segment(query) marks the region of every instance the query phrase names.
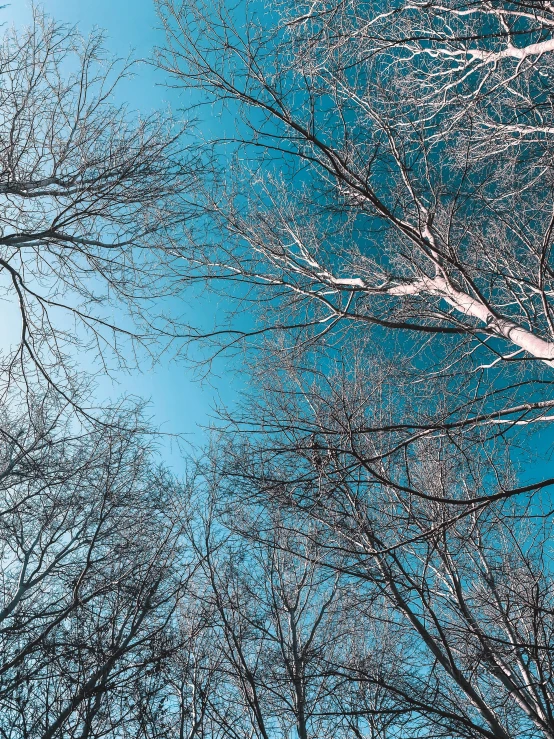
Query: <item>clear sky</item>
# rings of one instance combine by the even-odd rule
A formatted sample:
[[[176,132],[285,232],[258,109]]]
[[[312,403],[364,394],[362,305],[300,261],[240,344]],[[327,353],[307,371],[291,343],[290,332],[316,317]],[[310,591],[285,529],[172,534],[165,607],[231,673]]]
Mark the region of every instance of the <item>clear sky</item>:
[[[100,400],[126,393],[132,393],[151,400],[153,422],[167,432],[184,433],[195,443],[201,442],[203,435],[197,426],[208,424],[212,415],[211,408],[220,397],[227,403],[233,398],[233,379],[223,362],[219,364],[217,375],[211,381],[211,385],[201,384],[194,380],[192,371],[183,364],[167,361],[155,369],[118,378],[119,384],[104,382],[99,385]],[[84,36],[95,26],[107,31],[107,48],[119,56],[126,56],[131,50],[136,58],[148,58],[154,45],[164,40],[156,14],[153,0],[43,0],[39,4],[50,16],[59,21],[77,25]],[[130,108],[147,113],[156,108],[179,105],[178,93],[163,87],[161,77],[153,68],[143,64],[138,67],[135,79],[125,83],[118,91],[119,99],[128,103]],[[31,3],[26,0],[8,0],[9,4],[0,13],[5,23],[19,26],[29,20]],[[172,465],[179,465],[177,456],[168,450],[167,456]]]
[[[163,39],[163,35],[157,30],[158,26],[153,0],[43,0],[37,4],[55,19],[77,25],[85,35],[95,26],[107,30],[109,48],[119,54],[125,55],[130,49],[134,49],[138,56],[147,56],[153,45]],[[31,4],[26,0],[8,0],[2,12],[5,20],[19,25],[29,18]],[[142,72],[144,96],[142,102],[147,108],[155,105],[165,97],[165,93],[154,89],[153,72]],[[145,79],[150,83],[145,87]]]

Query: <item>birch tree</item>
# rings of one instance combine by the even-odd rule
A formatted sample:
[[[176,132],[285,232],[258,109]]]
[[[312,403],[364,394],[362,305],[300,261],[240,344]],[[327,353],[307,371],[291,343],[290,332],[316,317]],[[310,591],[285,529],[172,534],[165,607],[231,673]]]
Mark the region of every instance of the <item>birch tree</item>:
[[[552,12],[548,4],[504,3],[417,3],[401,4],[313,3],[305,12],[279,3],[273,28],[247,15],[242,25],[222,4],[216,21],[201,3],[160,3],[168,34],[168,48],[160,52],[160,62],[177,82],[196,83],[214,100],[232,101],[245,116],[241,144],[276,150],[274,171],[262,170],[246,197],[249,207],[220,213],[232,232],[249,247],[248,260],[214,262],[215,278],[239,277],[276,286],[279,295],[291,291],[319,306],[326,323],[345,319],[429,334],[481,335],[485,342],[550,362],[548,290],[545,283],[549,257],[538,246],[549,239],[548,156],[550,128],[545,122],[551,113],[547,93],[552,49]],[[309,185],[327,197],[316,211],[310,211],[310,191],[284,181],[286,161],[292,168],[297,158],[308,171]],[[326,233],[324,216],[333,206],[344,217],[332,221],[343,240]],[[361,301],[368,308],[359,315],[355,306]]]
[[[549,3],[519,2],[355,2],[276,3],[264,14],[245,5],[235,12],[222,2],[215,13],[200,1],[165,0],[158,5],[168,36],[158,60],[176,85],[193,85],[237,122],[213,146],[228,163],[204,192],[211,219],[187,257],[191,280],[204,280],[216,291],[235,298],[238,306],[207,340],[264,347],[262,374],[274,356],[277,368],[319,349],[324,357],[313,372],[321,372],[337,348],[379,364],[417,394],[419,406],[400,396],[396,402],[404,417],[393,422],[393,438],[403,423],[408,437],[456,435],[463,446],[467,428],[481,428],[483,439],[544,426],[551,421],[550,377],[553,353],[551,258],[553,199],[551,179],[552,128],[553,12]]]

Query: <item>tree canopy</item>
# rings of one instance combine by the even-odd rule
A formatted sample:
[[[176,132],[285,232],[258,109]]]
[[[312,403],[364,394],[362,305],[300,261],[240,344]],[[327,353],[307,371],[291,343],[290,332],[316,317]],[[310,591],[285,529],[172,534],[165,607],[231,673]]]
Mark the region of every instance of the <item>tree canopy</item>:
[[[35,11],[30,29],[5,32],[0,48],[0,287],[18,319],[17,340],[1,355],[0,382],[0,735],[8,739],[246,739],[338,737],[342,739],[540,739],[554,736],[552,485],[550,468],[554,350],[554,201],[553,158],[554,6],[545,0],[317,0],[307,3],[156,0],[166,40],[152,59],[168,85],[187,93],[194,130],[162,114],[143,119],[114,103],[112,92],[131,67],[110,59],[97,32],[87,40]],[[140,405],[126,401],[95,416],[86,410],[88,377],[79,363],[87,350],[104,364],[128,366],[170,344],[182,352],[192,342],[213,356],[234,356],[249,383],[235,409],[222,409],[207,448],[189,457],[184,481],[159,464],[156,436]],[[186,321],[168,311],[168,298],[196,293],[205,285],[217,325],[207,333],[201,312]],[[218,115],[224,123],[215,136],[205,117]]]

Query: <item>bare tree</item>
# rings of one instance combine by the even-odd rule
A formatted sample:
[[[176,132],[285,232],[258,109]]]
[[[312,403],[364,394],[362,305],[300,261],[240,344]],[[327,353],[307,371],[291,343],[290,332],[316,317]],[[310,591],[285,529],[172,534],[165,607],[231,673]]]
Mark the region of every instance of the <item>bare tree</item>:
[[[205,338],[228,341],[270,336],[257,357],[261,391],[234,423],[230,440],[198,481],[201,516],[188,523],[187,498],[168,474],[153,467],[140,425],[123,412],[85,429],[63,424],[61,400],[30,401],[35,415],[3,422],[0,531],[3,610],[0,614],[0,732],[7,737],[212,737],[331,736],[382,739],[405,737],[553,737],[551,508],[547,476],[522,481],[535,431],[551,419],[550,374],[554,362],[551,150],[554,11],[547,2],[458,2],[278,4],[265,18],[189,1],[159,2],[169,44],[158,59],[177,84],[194,84],[238,114],[236,134],[213,144],[212,179],[204,182],[205,231],[189,229],[186,247],[179,240],[188,213],[178,136],[154,120],[135,126],[109,105],[109,78],[93,71],[101,56],[97,41],[82,47],[75,33],[37,21],[25,37],[6,36],[2,65],[6,186],[2,262],[6,294],[15,297],[23,327],[18,348],[5,358],[5,381],[41,379],[76,404],[65,343],[92,336],[102,358],[110,341],[120,359],[118,323],[101,315],[102,289],[129,309],[142,328],[126,335],[147,348],[156,333],[175,340],[183,333],[171,322],[149,318],[150,301],[199,280],[257,310],[255,326],[248,313]],[[60,71],[71,50],[81,48],[80,72],[68,82]],[[82,327],[70,332],[54,321],[60,308],[68,310]],[[219,145],[231,156],[218,168]]]
[[[319,346],[324,356],[312,365],[320,373],[337,349],[387,368],[391,388],[397,383],[418,398],[388,395],[397,412],[375,422],[374,430],[391,437],[381,448],[387,454],[424,436],[453,439],[462,447],[469,432],[481,434],[480,443],[526,429],[530,433],[552,420],[550,388],[553,349],[551,263],[553,195],[551,176],[552,107],[548,90],[554,73],[552,32],[554,19],[549,3],[520,2],[310,3],[277,3],[265,16],[247,5],[234,12],[221,3],[215,13],[201,2],[170,0],[158,3],[169,39],[158,60],[177,85],[196,85],[208,100],[235,114],[235,133],[212,143],[228,163],[205,191],[212,217],[195,250],[187,252],[191,276],[236,299],[243,312],[221,321],[220,332],[205,338],[230,344],[264,337],[262,374],[274,354],[278,369]],[[536,476],[525,482],[547,483]]]
[[[179,264],[170,244],[190,211],[186,199],[194,176],[186,160],[182,134],[185,126],[159,114],[141,117],[114,102],[114,90],[133,70],[131,62],[111,59],[103,47],[102,33],[96,32],[84,40],[75,29],[55,23],[34,8],[31,25],[22,31],[4,30],[0,46],[0,274],[0,290],[8,308],[7,333],[0,366],[2,393],[15,380],[58,388],[69,399],[79,382],[73,367],[76,347],[88,347],[107,370],[115,362],[125,366],[133,365],[139,348],[152,353],[157,338],[170,343],[179,332],[170,318],[164,318],[163,298],[175,293],[175,273]]]
[[[538,286],[537,267],[548,273],[548,256],[534,250],[549,233],[549,203],[532,204],[531,198],[550,192],[546,166],[549,137],[542,137],[543,146],[532,146],[503,119],[534,115],[548,117],[550,109],[544,92],[550,72],[550,40],[515,48],[514,34],[528,42],[551,34],[553,19],[547,3],[533,13],[525,3],[482,3],[475,7],[459,3],[413,3],[397,6],[315,2],[307,15],[278,4],[279,19],[273,28],[246,16],[243,26],[221,5],[216,21],[201,3],[162,2],[160,6],[168,34],[168,48],[160,53],[160,63],[178,80],[196,83],[213,99],[236,102],[245,115],[241,143],[276,152],[274,177],[262,166],[252,194],[243,193],[250,207],[220,213],[229,227],[250,248],[242,260],[214,262],[215,276],[273,284],[279,294],[296,291],[298,301],[319,305],[326,323],[345,318],[428,334],[478,335],[499,348],[509,342],[533,357],[548,362],[548,289]],[[327,194],[309,228],[310,191],[285,181],[287,161],[292,168],[298,158],[317,194]],[[472,152],[488,129],[483,119],[494,103],[499,111],[493,141],[506,152]],[[521,305],[538,305],[528,316],[511,291],[527,289]],[[333,224],[345,243],[329,233],[331,225],[323,216],[334,206]],[[535,293],[518,273],[526,268]],[[359,316],[355,308],[360,301],[367,307]],[[519,310],[521,327],[512,321]],[[492,286],[487,290],[480,284],[488,279]]]
[[[352,723],[367,724],[367,717],[372,714],[359,695],[371,693],[355,680],[358,692],[349,690],[349,683],[337,669],[338,664],[344,665],[348,653],[363,654],[370,638],[360,623],[354,624],[358,614],[348,585],[339,575],[320,566],[318,548],[308,537],[293,532],[277,519],[263,522],[234,500],[225,505],[218,500],[219,514],[211,513],[194,527],[193,544],[200,565],[194,577],[196,597],[204,609],[204,651],[209,644],[210,660],[193,664],[203,677],[203,706],[197,727],[192,726],[188,736],[218,735],[231,737],[252,736],[262,737],[295,735],[303,739],[313,736],[353,736]],[[389,715],[383,706],[380,713],[384,723]],[[210,496],[219,495],[223,489],[219,484]],[[254,538],[245,532],[251,528],[258,533]],[[196,673],[196,690],[201,687]]]
[[[84,431],[69,424],[54,397],[40,402],[35,398],[35,415],[31,426],[27,412],[18,418],[4,414],[1,429],[0,587],[1,591],[0,632],[2,655],[0,662],[0,735],[7,737],[98,737],[129,732],[137,737],[142,697],[148,685],[148,676],[157,674],[169,649],[166,635],[190,571],[180,537],[187,517],[186,496],[169,474],[153,465],[151,445],[138,418],[106,419],[106,423]],[[159,697],[159,690],[150,696],[151,709]]]
[[[278,444],[276,434],[256,444],[242,442],[228,447],[226,488],[238,521],[241,509],[249,508],[254,519],[267,524],[248,529],[248,538],[262,541],[277,507],[290,537],[281,539],[283,549],[348,583],[353,596],[348,610],[341,602],[339,619],[332,627],[333,635],[342,640],[342,648],[322,651],[326,674],[336,680],[333,690],[341,726],[349,736],[376,736],[547,737],[553,734],[552,642],[552,500],[512,498],[474,507],[462,515],[456,502],[459,488],[486,487],[494,478],[494,467],[474,464],[471,475],[462,474],[455,458],[448,464],[432,442],[421,442],[409,468],[413,484],[431,494],[425,499],[371,478],[340,449],[313,445],[310,451]],[[307,537],[318,556],[292,542],[298,535]],[[348,635],[340,628],[350,620]]]

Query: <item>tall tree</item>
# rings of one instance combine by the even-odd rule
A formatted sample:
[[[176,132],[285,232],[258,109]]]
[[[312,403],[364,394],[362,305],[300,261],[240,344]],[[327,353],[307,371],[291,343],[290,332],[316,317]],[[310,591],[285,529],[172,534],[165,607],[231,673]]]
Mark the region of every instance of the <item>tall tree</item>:
[[[213,508],[195,525],[191,540],[199,566],[193,577],[196,607],[183,612],[183,624],[190,622],[190,615],[201,605],[201,619],[196,618],[197,632],[196,649],[184,652],[184,658],[195,657],[181,673],[181,683],[187,683],[193,711],[189,711],[186,736],[285,737],[292,733],[300,738],[332,736],[356,737],[356,727],[376,729],[374,736],[396,716],[400,725],[407,712],[380,693],[380,687],[361,682],[349,667],[354,655],[367,659],[376,636],[366,613],[361,612],[351,580],[322,566],[321,551],[308,532],[294,532],[278,517],[264,518],[260,512],[240,505],[235,495],[225,503],[221,476],[216,487],[207,491]],[[246,532],[251,529],[258,533],[254,538]]]
[[[455,457],[448,465],[432,442],[422,442],[410,464],[411,480],[429,495],[423,499],[371,478],[338,446],[286,447],[274,436],[254,444],[244,441],[229,445],[222,486],[232,503],[234,525],[242,529],[245,508],[257,524],[244,529],[247,539],[258,543],[271,534],[277,509],[287,533],[279,547],[323,573],[341,578],[354,596],[346,608],[343,600],[321,654],[327,684],[332,684],[336,722],[331,732],[344,731],[345,736],[488,737],[551,737],[553,730],[552,641],[552,500],[514,498],[460,510],[458,492],[474,494],[489,484],[495,470],[485,464],[474,464],[471,475],[461,473]],[[293,543],[296,537],[309,537],[311,552]],[[329,718],[333,709],[320,697],[317,707]],[[247,608],[237,603],[233,611],[234,618],[244,618]],[[307,730],[326,736],[330,725],[312,726]]]
[[[72,366],[76,347],[88,347],[108,368],[118,363],[127,367],[136,360],[136,351],[152,352],[157,338],[170,343],[178,332],[170,318],[164,318],[163,299],[177,290],[174,278],[178,263],[170,244],[190,213],[187,201],[194,175],[187,165],[182,133],[185,127],[158,113],[143,117],[114,102],[114,91],[133,71],[132,63],[110,58],[104,48],[102,34],[96,31],[86,40],[75,29],[58,24],[34,8],[31,25],[24,30],[4,29],[0,45],[0,290],[10,312],[0,366],[0,387],[3,393],[14,380],[56,388],[70,398],[81,381]]]
[[[237,131],[212,145],[231,162],[224,172],[216,171],[205,199],[213,215],[196,248],[186,254],[192,275],[245,305],[255,305],[255,324],[236,314],[211,339],[235,341],[265,337],[264,362],[277,353],[278,368],[315,346],[328,355],[338,346],[387,368],[389,387],[413,389],[390,397],[390,412],[372,426],[385,456],[424,437],[453,439],[463,447],[475,431],[484,440],[542,426],[552,420],[550,389],[553,350],[552,305],[552,108],[549,91],[554,69],[554,15],[549,3],[519,2],[352,2],[277,3],[264,14],[247,5],[235,13],[223,3],[214,11],[201,1],[163,0],[159,5],[168,40],[158,59],[176,85],[197,85],[209,100],[234,111]],[[324,375],[328,356],[314,365]]]
[[[32,738],[115,736],[127,731],[137,736],[142,704],[140,696],[148,686],[148,676],[160,670],[169,644],[167,634],[190,572],[181,537],[187,517],[187,495],[165,470],[156,467],[144,424],[123,411],[96,428],[76,429],[55,397],[35,398],[33,417],[3,413],[0,431],[1,468],[0,479],[0,734],[5,737]],[[152,707],[160,696],[155,691],[149,698]]]

